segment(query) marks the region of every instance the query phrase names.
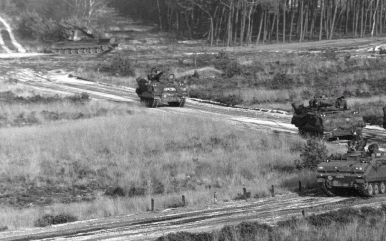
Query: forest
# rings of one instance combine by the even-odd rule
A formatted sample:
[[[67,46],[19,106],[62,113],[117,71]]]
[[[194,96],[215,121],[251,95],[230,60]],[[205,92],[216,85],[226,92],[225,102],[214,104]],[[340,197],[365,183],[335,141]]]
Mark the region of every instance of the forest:
[[[385,32],[386,20],[386,0],[381,0],[129,0],[2,0],[0,4],[0,9],[3,9],[12,16],[17,16],[22,19],[30,16],[34,16],[24,21],[27,26],[35,18],[39,18],[38,25],[53,25],[69,19],[75,23],[94,27],[101,23],[107,24],[114,13],[159,26],[160,31],[168,32],[182,39],[207,39],[211,45],[221,44],[229,46],[234,45],[303,41],[312,41],[341,38],[358,38],[380,36]],[[48,31],[45,26],[44,31]]]

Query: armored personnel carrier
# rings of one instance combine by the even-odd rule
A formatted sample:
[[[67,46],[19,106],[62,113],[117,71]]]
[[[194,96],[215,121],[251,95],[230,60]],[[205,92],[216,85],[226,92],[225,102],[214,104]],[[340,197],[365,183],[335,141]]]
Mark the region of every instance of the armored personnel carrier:
[[[340,158],[333,158],[332,160],[328,160],[319,164],[317,168],[317,181],[325,193],[330,196],[338,195],[346,189],[357,190],[361,196],[374,196],[380,194],[384,194],[386,191],[386,153],[379,150],[378,145],[376,144],[369,145],[367,152],[359,146],[359,149],[350,147],[347,153]]]
[[[384,107],[383,108],[384,115],[383,120],[383,128],[386,129],[386,106]]]
[[[323,138],[327,140],[338,139],[351,139],[357,136],[361,135],[362,130],[365,125],[363,118],[358,112],[348,109],[346,100],[343,96],[336,99],[322,97],[311,99],[308,106],[293,104],[294,114],[291,121],[299,130],[299,133],[304,136],[314,136]]]
[[[56,43],[48,50],[56,54],[77,54],[81,55],[94,54],[100,54],[108,52],[112,50],[119,45],[114,38],[111,39],[97,38],[92,34],[86,32],[86,31],[79,29],[73,30],[73,35],[68,40]]]
[[[145,103],[149,107],[155,108],[161,105],[166,105],[180,107],[184,106],[187,93],[187,89],[182,82],[177,82],[173,74],[169,75],[168,79],[162,78],[163,72],[156,69],[153,69],[146,79],[142,78],[138,78],[137,81],[138,86],[136,89],[136,93],[140,98],[141,102]]]

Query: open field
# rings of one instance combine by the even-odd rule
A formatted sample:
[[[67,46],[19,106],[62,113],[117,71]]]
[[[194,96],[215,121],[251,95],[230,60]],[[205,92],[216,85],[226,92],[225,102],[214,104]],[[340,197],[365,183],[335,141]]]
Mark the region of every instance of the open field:
[[[299,179],[307,191],[315,189],[315,174],[309,170],[299,170],[294,166],[306,141],[296,135],[297,130],[290,125],[290,103],[321,94],[349,96],[349,104],[372,118],[369,122],[378,124],[385,93],[383,82],[385,59],[366,50],[385,42],[381,39],[341,40],[299,44],[249,46],[230,48],[181,45],[122,44],[118,50],[103,56],[58,56],[46,55],[21,58],[0,58],[0,98],[0,136],[7,136],[0,141],[0,227],[5,226],[11,230],[23,230],[6,235],[24,235],[23,228],[37,226],[36,221],[46,215],[67,215],[83,221],[64,227],[63,238],[73,239],[75,235],[87,233],[83,238],[118,238],[140,240],[157,237],[183,227],[185,231],[206,231],[221,228],[224,224],[237,223],[245,219],[272,224],[300,214],[302,209],[316,213],[339,208],[343,205],[380,205],[384,200],[383,196],[370,201],[347,197],[330,198],[309,195],[299,197],[296,193]],[[157,109],[145,109],[138,103],[133,89],[136,85],[135,77],[144,76],[154,64],[174,73],[188,84],[192,97],[219,101],[230,105],[239,104],[249,107],[285,110],[275,112],[255,111],[214,106],[190,100],[184,109],[164,107]],[[289,228],[280,230],[278,235],[290,239],[303,235],[315,234],[317,230],[306,223],[299,223],[295,233],[290,233]],[[358,229],[357,223],[353,222],[341,229],[330,226],[317,233],[323,238],[332,228],[335,235],[344,235],[345,230]],[[236,200],[247,198],[241,194],[243,186],[251,193],[251,204]],[[383,138],[386,134],[378,129],[369,129],[372,138]],[[344,145],[328,144],[329,153],[344,150]],[[150,198],[156,198],[156,214],[148,212]],[[363,231],[381,234],[380,225],[373,228],[363,226]],[[278,196],[272,199],[260,198],[269,196],[272,184]],[[181,195],[185,195],[188,204],[183,209],[171,210],[182,206]],[[170,225],[162,219],[169,215],[177,215]],[[125,63],[124,70],[112,68],[115,60],[118,64]],[[32,229],[32,233],[45,233],[47,229]],[[79,76],[85,79],[72,78],[69,74]],[[217,201],[213,205],[215,192]],[[196,69],[198,74],[192,77]]]
[[[185,117],[170,113],[159,112],[151,113],[135,111],[133,115],[104,117],[74,122],[54,123],[36,127],[10,128],[0,130],[2,136],[8,136],[7,140],[2,140],[0,144],[2,149],[1,160],[2,191],[1,204],[23,207],[81,200],[94,200],[109,187],[122,187],[130,202],[131,197],[185,192],[217,190],[222,198],[231,199],[235,197],[237,192],[244,186],[253,191],[253,195],[264,196],[268,194],[270,185],[281,187],[278,191],[295,188],[297,183],[297,175],[301,173],[292,167],[302,144],[300,138],[277,135],[271,136],[258,134],[250,135],[248,130],[229,129],[227,123],[199,118]],[[145,210],[144,206],[133,211]],[[310,178],[305,172],[305,181]],[[138,199],[131,200],[136,203]]]

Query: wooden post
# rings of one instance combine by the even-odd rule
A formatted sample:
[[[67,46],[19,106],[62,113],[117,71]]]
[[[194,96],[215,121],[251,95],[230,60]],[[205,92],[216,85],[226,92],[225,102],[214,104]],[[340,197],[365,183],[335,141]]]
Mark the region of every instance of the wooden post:
[[[215,191],[214,193],[214,197],[213,195],[214,199],[214,202],[216,205],[217,201],[217,195]]]
[[[305,217],[305,210],[303,208],[302,212],[302,216]]]
[[[272,197],[275,197],[275,192],[274,185],[272,185],[271,189],[271,193]]]
[[[185,197],[186,196],[182,195],[182,202],[183,206],[186,206],[186,202]]]
[[[302,184],[300,180],[299,181],[299,193],[302,193]]]
[[[151,202],[151,210],[153,213],[154,209],[154,200],[152,197]]]

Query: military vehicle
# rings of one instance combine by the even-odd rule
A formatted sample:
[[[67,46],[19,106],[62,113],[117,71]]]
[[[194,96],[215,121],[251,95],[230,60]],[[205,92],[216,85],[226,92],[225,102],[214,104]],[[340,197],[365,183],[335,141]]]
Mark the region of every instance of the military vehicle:
[[[348,139],[348,140],[361,135],[365,123],[362,116],[358,112],[348,109],[346,99],[343,96],[336,99],[321,97],[310,100],[308,106],[293,104],[294,114],[292,118],[291,123],[298,127],[299,133],[303,136],[314,136],[326,139],[326,140],[339,139]]]
[[[59,42],[50,47],[49,51],[58,54],[77,54],[81,55],[94,54],[100,54],[108,52],[112,50],[119,45],[114,38],[108,39],[95,37],[94,35],[82,29],[78,28],[73,31],[73,35],[69,37],[69,39],[65,41]]]
[[[136,89],[136,93],[140,98],[141,102],[145,103],[149,107],[155,108],[161,105],[166,105],[178,107],[184,107],[185,101],[187,94],[187,89],[184,84],[176,80],[173,74],[169,75],[167,79],[163,78],[163,72],[153,68],[151,72],[146,79],[142,78],[138,78],[137,81],[138,86]]]
[[[330,196],[338,195],[346,190],[357,190],[361,196],[374,196],[380,194],[384,194],[386,191],[386,153],[379,150],[378,145],[376,144],[370,144],[367,151],[364,150],[363,145],[356,146],[356,149],[353,144],[349,149],[347,153],[339,158],[333,158],[321,163],[317,166],[317,182],[320,184],[323,191]]]
[[[384,115],[383,120],[383,128],[386,129],[386,106],[384,107],[383,108]]]

